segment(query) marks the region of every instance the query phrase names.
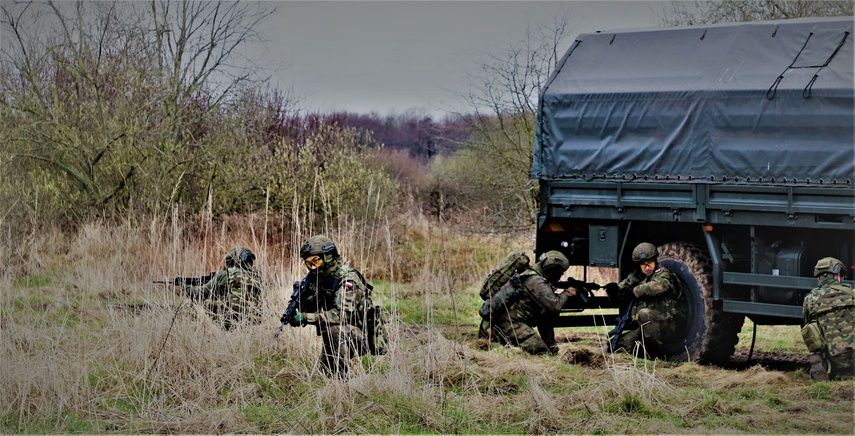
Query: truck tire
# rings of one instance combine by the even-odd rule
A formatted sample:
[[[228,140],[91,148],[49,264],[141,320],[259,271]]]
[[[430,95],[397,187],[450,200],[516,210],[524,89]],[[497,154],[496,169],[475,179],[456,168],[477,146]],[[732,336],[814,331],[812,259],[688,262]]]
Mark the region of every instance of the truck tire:
[[[687,309],[685,326],[678,334],[678,339],[665,346],[666,357],[673,360],[682,361],[690,360],[695,362],[721,365],[728,363],[738,341],[738,335],[744,321],[744,316],[723,313],[713,300],[712,264],[706,250],[696,245],[684,242],[672,242],[659,247],[659,263],[680,278],[684,288],[682,294]]]

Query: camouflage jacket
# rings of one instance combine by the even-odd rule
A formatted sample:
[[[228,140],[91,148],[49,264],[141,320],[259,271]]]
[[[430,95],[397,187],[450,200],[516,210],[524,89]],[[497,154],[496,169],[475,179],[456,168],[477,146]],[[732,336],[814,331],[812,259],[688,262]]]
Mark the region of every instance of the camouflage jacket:
[[[315,296],[316,306],[305,312],[306,322],[310,324],[322,323],[328,325],[350,324],[360,328],[363,327],[364,312],[370,304],[371,287],[365,280],[360,272],[346,263],[342,263],[326,274],[309,273],[307,277],[307,290],[310,294]]]
[[[680,306],[680,290],[670,270],[660,265],[650,276],[646,276],[637,269],[622,281],[618,285],[624,294],[632,289],[632,295],[637,301],[632,314],[633,319],[637,319],[637,310],[647,308],[657,311],[668,319],[672,319],[685,316]]]
[[[519,281],[513,279],[505,286],[522,286],[518,295],[518,299],[510,304],[508,313],[511,321],[524,323],[531,326],[536,325],[547,315],[558,314],[570,297],[569,292],[555,293],[556,289],[535,268],[530,268],[518,275]]]
[[[186,286],[185,291],[189,298],[195,301],[204,303],[209,312],[224,316],[233,321],[240,321],[243,316],[251,315],[256,318],[260,318],[260,302],[262,295],[262,284],[260,272],[254,269],[245,269],[235,266],[219,270],[210,280],[199,286]]]
[[[803,304],[803,319],[805,324],[816,323],[820,326],[827,353],[831,356],[836,356],[847,350],[855,349],[855,291],[848,285],[837,282],[833,277],[825,277],[819,283],[818,287],[813,289],[805,298]]]

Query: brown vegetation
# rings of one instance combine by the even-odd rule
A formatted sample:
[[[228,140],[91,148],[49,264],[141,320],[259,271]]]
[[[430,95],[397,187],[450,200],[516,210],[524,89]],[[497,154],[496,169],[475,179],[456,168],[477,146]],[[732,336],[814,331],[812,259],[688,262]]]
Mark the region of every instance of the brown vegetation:
[[[804,367],[776,370],[757,365],[730,368],[642,360],[626,355],[603,355],[603,332],[596,329],[559,330],[560,351],[557,357],[531,357],[517,349],[483,345],[475,340],[477,288],[486,273],[508,250],[530,248],[527,235],[466,235],[412,216],[370,231],[328,228],[348,258],[375,279],[375,299],[391,311],[392,348],[387,356],[363,358],[356,366],[356,377],[346,381],[327,380],[315,366],[321,343],[310,328],[287,328],[277,342],[271,340],[291,282],[303,273],[293,256],[299,233],[276,244],[264,230],[264,218],[247,216],[218,222],[153,220],[142,225],[90,224],[73,234],[46,233],[36,236],[27,253],[2,274],[2,354],[0,425],[5,433],[134,433],[155,432],[188,433],[240,432],[261,433],[524,433],[850,433],[853,423],[853,396],[850,382],[812,383]],[[225,333],[170,286],[152,284],[150,280],[205,272],[220,266],[223,251],[239,242],[254,248],[266,280],[266,320],[260,326],[246,325]],[[776,327],[759,336],[758,350],[772,350],[778,337],[798,337],[784,327]],[[803,356],[802,344],[789,339],[780,352]],[[3,254],[16,253],[4,240]]]

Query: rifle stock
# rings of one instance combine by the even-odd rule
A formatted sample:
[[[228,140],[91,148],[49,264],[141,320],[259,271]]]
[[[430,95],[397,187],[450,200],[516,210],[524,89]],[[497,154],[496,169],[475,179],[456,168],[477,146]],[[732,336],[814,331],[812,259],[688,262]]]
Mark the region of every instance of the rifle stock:
[[[176,276],[172,281],[164,280],[156,280],[152,283],[159,284],[171,284],[175,286],[198,286],[208,282],[210,280],[216,275],[216,271],[212,271],[210,274],[198,277],[188,277]]]

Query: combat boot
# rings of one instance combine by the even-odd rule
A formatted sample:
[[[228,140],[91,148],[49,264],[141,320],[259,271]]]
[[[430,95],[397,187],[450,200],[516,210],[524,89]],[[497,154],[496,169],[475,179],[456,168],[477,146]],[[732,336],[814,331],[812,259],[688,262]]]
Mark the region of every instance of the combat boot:
[[[810,374],[812,379],[816,381],[828,381],[829,377],[825,363],[822,358],[819,354],[814,353],[809,356],[810,370]]]

